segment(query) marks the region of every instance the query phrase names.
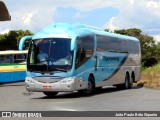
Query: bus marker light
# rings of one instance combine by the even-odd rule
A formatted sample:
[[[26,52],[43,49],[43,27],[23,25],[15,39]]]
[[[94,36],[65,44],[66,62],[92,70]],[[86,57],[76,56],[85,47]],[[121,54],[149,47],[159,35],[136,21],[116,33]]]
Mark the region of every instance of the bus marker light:
[[[51,90],[52,88],[52,86],[43,86],[43,89],[46,90]]]

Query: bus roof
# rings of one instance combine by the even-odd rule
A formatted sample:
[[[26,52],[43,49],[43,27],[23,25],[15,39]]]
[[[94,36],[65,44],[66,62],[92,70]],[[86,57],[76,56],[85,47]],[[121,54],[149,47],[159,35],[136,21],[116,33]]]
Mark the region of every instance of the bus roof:
[[[0,55],[8,55],[21,54],[27,54],[28,52],[28,50],[19,51],[13,50],[9,50],[5,51],[0,51]]]
[[[43,30],[38,33],[34,35],[32,39],[47,38],[53,37],[70,38],[80,36],[92,34],[96,34],[101,35],[113,37],[124,39],[138,41],[138,39],[134,37],[122,35],[108,32],[106,32],[102,29],[95,27],[87,25],[81,24],[76,23],[76,24],[59,23],[55,24],[52,24],[44,28]]]

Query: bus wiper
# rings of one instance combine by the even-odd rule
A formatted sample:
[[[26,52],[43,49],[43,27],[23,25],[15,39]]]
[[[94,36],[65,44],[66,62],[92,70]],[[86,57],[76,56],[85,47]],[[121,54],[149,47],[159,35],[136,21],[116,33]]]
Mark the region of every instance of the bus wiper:
[[[51,69],[47,69],[50,71],[58,71],[67,72],[67,70],[58,68],[53,68]]]
[[[47,62],[47,60],[42,60],[44,61],[41,61],[37,64],[48,65]]]
[[[36,66],[35,66],[33,67],[28,71],[32,72]]]

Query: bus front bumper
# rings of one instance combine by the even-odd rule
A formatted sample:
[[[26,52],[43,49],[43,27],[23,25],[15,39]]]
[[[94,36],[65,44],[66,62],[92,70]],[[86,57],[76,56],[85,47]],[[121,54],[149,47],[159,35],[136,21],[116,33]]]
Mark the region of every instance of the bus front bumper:
[[[63,79],[58,81],[54,83],[43,83],[38,81],[33,78],[29,77],[26,77],[25,84],[26,82],[26,90],[32,92],[44,92],[48,91],[53,92],[69,92],[85,89],[89,86],[86,85],[88,85],[87,81],[82,81],[84,80],[73,77]]]

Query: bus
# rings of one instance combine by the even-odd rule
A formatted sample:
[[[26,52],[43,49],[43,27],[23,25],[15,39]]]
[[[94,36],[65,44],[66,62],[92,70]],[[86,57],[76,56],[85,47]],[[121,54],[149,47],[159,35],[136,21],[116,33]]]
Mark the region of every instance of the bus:
[[[26,36],[21,39],[19,47],[20,50],[23,50],[23,46],[26,40],[31,40],[28,54],[27,63],[27,76],[25,80],[26,86],[27,91],[32,92],[42,92],[46,95],[50,97],[54,96],[58,94],[58,92],[77,91],[84,94],[89,95],[93,95],[96,88],[101,88],[104,86],[116,86],[121,88],[128,89],[132,88],[134,82],[136,82],[140,79],[141,63],[141,54],[140,43],[137,38],[106,32],[98,28],[86,25],[81,24],[77,24],[57,23],[48,26],[33,36]]]
[[[14,50],[11,50],[7,51],[0,51],[0,85],[4,84],[5,83],[9,83],[16,82],[25,81],[26,73],[26,60],[28,51],[26,50],[20,51]]]

